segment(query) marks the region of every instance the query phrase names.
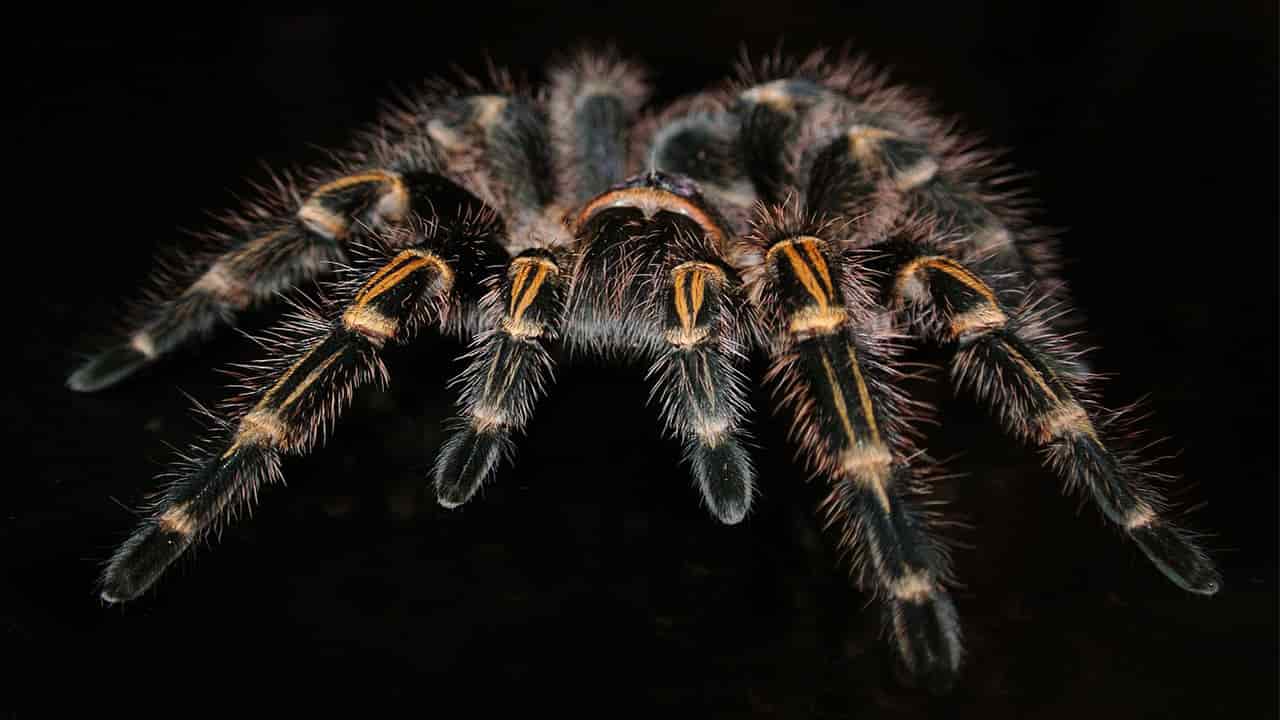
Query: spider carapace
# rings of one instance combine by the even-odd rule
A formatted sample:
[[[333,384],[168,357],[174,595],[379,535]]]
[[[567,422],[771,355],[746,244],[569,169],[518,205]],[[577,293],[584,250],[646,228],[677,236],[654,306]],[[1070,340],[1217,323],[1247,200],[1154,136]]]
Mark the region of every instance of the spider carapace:
[[[1064,334],[1068,293],[1054,278],[1056,251],[990,153],[860,61],[818,54],[801,61],[744,62],[735,81],[662,108],[649,108],[646,77],[636,65],[611,53],[579,53],[551,67],[544,89],[521,88],[505,74],[432,89],[395,107],[332,165],[299,182],[286,181],[235,217],[218,237],[229,242],[151,304],[118,345],[88,360],[68,381],[74,390],[99,390],[231,321],[239,311],[316,278],[325,280],[325,310],[297,308],[268,338],[273,351],[242,384],[250,390],[227,402],[208,436],[178,469],[142,522],[112,557],[101,579],[104,600],[126,602],[147,590],[174,560],[280,474],[281,455],[306,453],[325,437],[358,386],[389,381],[379,351],[427,326],[467,339],[458,418],[433,470],[437,497],[448,508],[466,502],[492,476],[551,383],[558,347],[646,363],[663,424],[681,440],[695,484],[711,513],[726,524],[741,521],[751,507],[756,479],[746,450],[748,361],[758,351],[770,359],[767,381],[789,421],[803,474],[830,485],[821,511],[852,558],[854,580],[879,599],[894,655],[909,674],[939,688],[950,685],[962,660],[961,629],[948,590],[947,551],[932,535],[923,497],[930,464],[914,429],[924,409],[905,395],[894,358],[907,340],[947,345],[952,380],[989,407],[1008,431],[1043,449],[1048,464],[1068,485],[1087,491],[1107,519],[1134,541],[1168,578],[1191,593],[1212,594],[1220,587],[1216,569],[1188,532],[1170,524],[1147,462],[1128,448],[1121,417],[1096,403],[1095,381]]]

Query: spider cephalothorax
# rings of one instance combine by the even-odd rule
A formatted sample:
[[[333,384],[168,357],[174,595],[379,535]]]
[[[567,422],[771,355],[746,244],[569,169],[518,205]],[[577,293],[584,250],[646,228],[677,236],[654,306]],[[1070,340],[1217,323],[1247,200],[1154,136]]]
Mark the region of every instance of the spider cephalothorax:
[[[902,342],[916,337],[952,347],[952,378],[991,407],[1009,431],[1044,449],[1050,465],[1069,484],[1087,490],[1107,518],[1125,532],[1170,579],[1189,591],[1212,595],[1220,585],[1213,564],[1185,532],[1169,524],[1145,463],[1114,432],[1116,417],[1093,401],[1093,379],[1059,331],[1067,294],[1053,278],[1054,253],[983,152],[861,63],[816,56],[798,64],[769,60],[723,87],[648,113],[646,82],[637,67],[608,53],[578,55],[552,69],[545,93],[518,88],[500,73],[489,83],[433,90],[394,110],[332,167],[282,189],[231,223],[228,248],[151,306],[120,344],[89,360],[68,382],[76,390],[101,389],[234,318],[237,312],[311,278],[326,277],[327,310],[296,311],[272,340],[281,351],[261,364],[205,443],[162,493],[144,522],[113,556],[102,579],[104,600],[125,601],[144,593],[178,556],[280,474],[281,455],[307,452],[326,434],[359,385],[389,380],[378,353],[429,326],[468,339],[459,416],[434,468],[437,497],[448,508],[467,502],[492,475],[552,381],[559,347],[646,363],[663,424],[679,439],[704,504],[724,523],[738,522],[750,511],[756,480],[744,442],[749,357],[759,351],[771,359],[768,381],[790,420],[801,469],[831,486],[823,511],[851,555],[857,581],[880,598],[897,657],[909,672],[941,687],[949,683],[961,661],[961,631],[947,589],[946,550],[932,537],[921,501],[927,465],[912,426],[920,407],[903,393],[893,358]]]

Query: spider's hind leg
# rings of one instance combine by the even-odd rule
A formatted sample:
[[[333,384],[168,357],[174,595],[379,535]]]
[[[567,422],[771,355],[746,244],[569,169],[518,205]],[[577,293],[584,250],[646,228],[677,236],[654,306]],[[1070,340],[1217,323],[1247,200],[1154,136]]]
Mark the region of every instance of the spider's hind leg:
[[[326,273],[330,264],[345,257],[343,246],[357,221],[375,227],[402,219],[408,208],[410,189],[401,173],[385,170],[367,170],[346,175],[317,186],[290,216],[241,223],[238,231],[244,242],[215,258],[210,266],[176,296],[156,303],[144,311],[143,319],[120,343],[92,357],[71,375],[66,383],[73,390],[90,392],[112,386],[186,343],[211,333],[219,326],[232,323],[239,312],[271,298],[278,291],[290,289],[301,281]],[[287,198],[274,204],[287,205]]]
[[[885,245],[890,302],[905,309],[915,326],[938,341],[955,345],[951,371],[956,384],[968,388],[995,411],[1009,431],[1044,448],[1048,462],[1070,486],[1086,488],[1105,517],[1128,535],[1162,573],[1184,590],[1210,596],[1218,591],[1222,582],[1212,560],[1193,540],[1191,534],[1169,522],[1163,511],[1165,504],[1141,458],[1124,449],[1118,438],[1107,437],[1108,413],[1096,405],[1090,374],[1074,360],[1080,353],[1052,331],[1037,313],[1008,304],[979,272],[921,243],[904,240]]]
[[[977,149],[977,143],[927,113],[927,106],[887,84],[884,77],[861,63],[823,63],[816,58],[806,72],[745,88],[737,95],[736,113],[742,118],[742,150],[764,200],[782,202],[789,187],[804,187],[809,210],[855,219],[862,232],[872,236],[910,217],[925,214],[937,219],[949,239],[948,252],[968,262],[979,261],[1032,278],[1046,292],[1063,295],[1061,283],[1052,276],[1058,265],[1056,247],[1049,235],[1027,221],[1028,202],[1010,187],[995,153]]]
[[[551,134],[556,148],[555,157],[560,190],[566,205],[578,207],[628,175],[628,134],[637,112],[650,95],[643,69],[610,51],[596,53],[581,51],[550,69],[550,90],[547,103]]]
[[[648,170],[683,176],[697,182],[702,196],[723,215],[732,234],[741,235],[749,227],[751,212],[757,198],[740,145],[741,124],[738,117],[727,109],[719,94],[702,94],[680,101],[642,122],[637,130],[636,150],[637,163]]]
[[[88,392],[111,386],[181,346],[211,334],[218,326],[233,323],[238,313],[271,300],[307,280],[326,275],[347,258],[349,246],[365,232],[399,225],[412,206],[423,214],[448,216],[455,204],[452,190],[460,184],[489,206],[502,212],[510,230],[538,218],[508,213],[511,208],[539,205],[545,197],[529,197],[539,188],[508,181],[508,177],[551,174],[550,160],[541,157],[544,166],[528,167],[529,157],[501,153],[529,131],[530,101],[517,94],[456,95],[453,90],[441,96],[432,94],[387,116],[361,147],[329,171],[312,173],[317,177],[305,193],[284,183],[273,193],[267,193],[233,225],[239,244],[211,261],[203,274],[169,298],[152,302],[121,343],[91,358],[68,378],[69,388]]]

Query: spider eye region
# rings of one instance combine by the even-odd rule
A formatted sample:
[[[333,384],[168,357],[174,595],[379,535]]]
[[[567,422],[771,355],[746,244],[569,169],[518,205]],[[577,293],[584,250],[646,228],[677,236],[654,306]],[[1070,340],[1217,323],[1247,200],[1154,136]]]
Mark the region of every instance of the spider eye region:
[[[634,177],[617,185],[588,202],[578,214],[574,226],[579,238],[589,234],[587,226],[601,213],[623,209],[637,210],[647,220],[657,220],[661,214],[682,216],[695,222],[701,233],[709,237],[718,245],[727,240],[723,222],[703,199],[697,189],[696,183],[687,178],[655,171]]]

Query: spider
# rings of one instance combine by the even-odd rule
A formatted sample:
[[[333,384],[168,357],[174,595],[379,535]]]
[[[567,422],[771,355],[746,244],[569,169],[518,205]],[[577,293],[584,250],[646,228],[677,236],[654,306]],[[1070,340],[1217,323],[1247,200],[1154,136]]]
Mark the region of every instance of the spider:
[[[215,427],[179,464],[137,528],[111,557],[100,580],[102,600],[116,604],[139,597],[190,547],[250,503],[263,485],[280,480],[282,455],[308,453],[324,441],[359,386],[390,382],[379,352],[429,326],[467,341],[457,418],[433,468],[436,498],[449,509],[465,503],[493,478],[553,380],[557,350],[646,364],[662,423],[683,444],[685,462],[708,511],[723,524],[743,521],[757,492],[748,439],[747,364],[755,352],[769,357],[766,381],[788,419],[801,470],[830,486],[820,511],[849,556],[852,579],[878,599],[895,659],[908,676],[938,690],[952,685],[963,655],[947,551],[925,497],[935,464],[921,448],[917,426],[930,409],[905,395],[899,356],[910,341],[946,346],[952,382],[989,407],[1008,432],[1042,449],[1046,462],[1069,487],[1086,491],[1106,518],[1129,537],[1172,582],[1189,592],[1212,596],[1221,586],[1215,566],[1191,533],[1171,523],[1150,463],[1132,449],[1125,416],[1098,404],[1095,379],[1069,336],[1069,297],[1055,277],[1057,252],[996,156],[864,60],[835,52],[739,61],[735,77],[715,88],[655,109],[644,69],[613,51],[577,51],[551,64],[543,86],[532,87],[491,66],[487,80],[432,81],[424,91],[396,102],[328,166],[280,183],[227,220],[219,252],[180,260],[166,290],[152,298],[118,343],[86,361],[67,381],[77,391],[100,391],[308,281],[323,281],[323,302],[295,307],[262,341],[270,357],[247,367],[235,397],[214,413]]]

